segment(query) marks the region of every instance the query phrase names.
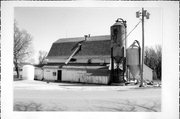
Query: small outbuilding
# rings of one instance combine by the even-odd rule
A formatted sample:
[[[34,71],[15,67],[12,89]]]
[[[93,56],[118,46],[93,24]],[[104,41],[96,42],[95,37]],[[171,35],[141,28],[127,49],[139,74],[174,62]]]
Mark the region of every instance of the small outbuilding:
[[[153,81],[153,70],[146,65],[144,63],[143,67],[144,71],[143,69],[143,79],[149,81]],[[134,78],[130,72],[130,79],[134,79],[133,78],[140,80],[140,74],[135,77]]]

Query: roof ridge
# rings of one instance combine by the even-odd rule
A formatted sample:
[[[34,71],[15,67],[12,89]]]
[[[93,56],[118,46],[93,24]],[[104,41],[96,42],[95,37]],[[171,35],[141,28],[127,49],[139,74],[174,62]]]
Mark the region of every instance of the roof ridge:
[[[77,42],[85,39],[83,38],[85,37],[72,37],[68,38],[61,38],[55,41],[54,43],[58,43],[71,42]],[[110,35],[99,35],[97,36],[91,36],[90,39],[86,40],[89,41],[93,41],[106,40],[110,40]],[[102,39],[102,37],[103,37],[103,38]]]

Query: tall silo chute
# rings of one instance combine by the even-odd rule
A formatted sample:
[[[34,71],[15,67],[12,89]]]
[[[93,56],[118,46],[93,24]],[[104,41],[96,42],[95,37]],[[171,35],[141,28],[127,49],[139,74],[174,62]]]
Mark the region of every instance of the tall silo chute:
[[[85,37],[85,40],[83,40],[77,43],[71,50],[75,50],[74,51],[68,58],[65,62],[66,66],[77,53],[78,55],[79,50],[80,52],[81,50],[82,43],[86,41],[88,37],[89,38],[90,38],[90,34],[88,35],[83,36]]]

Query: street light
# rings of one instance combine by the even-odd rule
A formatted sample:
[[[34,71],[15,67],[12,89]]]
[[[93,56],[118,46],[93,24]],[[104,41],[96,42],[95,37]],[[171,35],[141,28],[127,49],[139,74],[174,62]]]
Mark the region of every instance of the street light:
[[[139,18],[141,17],[142,23],[142,58],[141,56],[142,60],[140,61],[142,61],[140,66],[141,66],[140,70],[141,69],[140,73],[141,75],[141,80],[140,87],[143,87],[143,71],[144,57],[144,17],[146,17],[146,19],[149,19],[150,13],[148,13],[146,9],[145,11],[143,7],[142,10],[143,11],[137,11],[136,13],[136,17]]]

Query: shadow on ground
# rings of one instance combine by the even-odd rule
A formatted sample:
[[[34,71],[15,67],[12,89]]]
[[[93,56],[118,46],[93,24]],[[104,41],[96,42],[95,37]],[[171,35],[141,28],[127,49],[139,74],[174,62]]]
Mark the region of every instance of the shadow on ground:
[[[145,102],[147,103],[138,104],[138,103],[127,100],[123,100],[125,101],[115,102],[111,101],[107,103],[111,103],[111,106],[107,105],[103,105],[99,104],[91,106],[83,107],[82,108],[79,104],[77,107],[77,109],[71,109],[71,107],[67,107],[62,105],[62,104],[43,104],[32,102],[26,103],[20,102],[16,102],[14,105],[14,111],[102,111],[123,112],[160,112],[160,110],[161,104],[157,102],[154,101],[150,103]],[[88,103],[87,105],[89,105]]]
[[[58,107],[54,105],[53,106],[51,105],[52,106],[45,105],[38,103],[32,102],[28,103],[18,102],[19,103],[15,103],[14,107],[14,111],[65,111],[65,109]]]

